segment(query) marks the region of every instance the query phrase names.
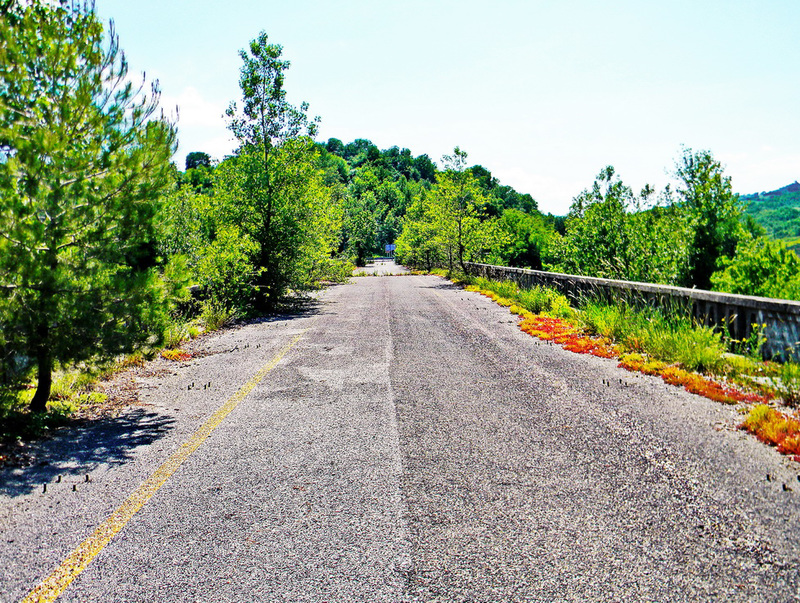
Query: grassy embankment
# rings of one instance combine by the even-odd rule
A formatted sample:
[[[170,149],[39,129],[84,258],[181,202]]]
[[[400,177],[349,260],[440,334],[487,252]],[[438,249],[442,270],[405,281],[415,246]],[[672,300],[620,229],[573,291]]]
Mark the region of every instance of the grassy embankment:
[[[661,377],[666,382],[707,398],[726,404],[742,404],[742,412],[748,414],[740,427],[756,435],[759,439],[800,460],[800,418],[796,410],[800,402],[800,365],[790,361],[783,364],[762,361],[760,357],[761,337],[757,329],[750,341],[737,341],[725,338],[712,328],[696,324],[683,309],[668,311],[623,302],[611,303],[585,298],[574,308],[565,296],[549,288],[520,289],[513,281],[501,282],[434,271],[473,291],[483,294],[518,316],[520,329],[533,336],[555,343],[572,352],[617,359],[619,367]]]

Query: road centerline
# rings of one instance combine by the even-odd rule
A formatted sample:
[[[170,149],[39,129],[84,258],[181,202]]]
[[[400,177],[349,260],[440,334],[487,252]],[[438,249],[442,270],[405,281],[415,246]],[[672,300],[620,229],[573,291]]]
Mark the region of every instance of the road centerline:
[[[52,573],[35,587],[20,603],[41,603],[55,601],[66,589],[88,566],[91,562],[127,524],[133,517],[155,494],[180,467],[209,437],[223,421],[239,404],[275,367],[311,327],[307,327],[295,336],[245,384],[214,412],[206,421],[113,512],[96,528],[94,532],[72,551]]]

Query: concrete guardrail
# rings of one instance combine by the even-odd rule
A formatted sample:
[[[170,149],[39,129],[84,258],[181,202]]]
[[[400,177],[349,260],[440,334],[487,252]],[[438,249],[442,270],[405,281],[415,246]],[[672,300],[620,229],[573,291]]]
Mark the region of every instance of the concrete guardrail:
[[[587,295],[597,296],[608,299],[625,299],[633,303],[646,304],[656,307],[684,307],[700,323],[721,329],[734,339],[744,339],[750,336],[754,325],[765,325],[763,333],[766,339],[762,351],[765,358],[783,358],[800,356],[800,302],[794,301],[731,294],[646,283],[616,280],[474,263],[464,263],[468,274],[495,280],[511,280],[524,288],[543,286],[555,288],[574,302]]]

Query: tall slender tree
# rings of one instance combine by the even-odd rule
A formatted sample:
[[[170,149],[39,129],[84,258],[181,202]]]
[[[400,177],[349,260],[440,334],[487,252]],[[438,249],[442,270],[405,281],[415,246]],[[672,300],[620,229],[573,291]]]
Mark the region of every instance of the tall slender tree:
[[[158,196],[169,180],[169,160],[176,146],[174,126],[158,112],[159,90],[155,83],[149,95],[129,82],[127,64],[112,27],[107,37],[91,2],[20,2],[5,2],[0,27],[0,289],[0,320],[6,340],[20,353],[34,360],[38,368],[38,386],[30,406],[33,411],[44,411],[51,391],[53,364],[123,352],[146,340],[153,331],[149,326],[163,318],[166,304],[150,250],[154,236],[152,222]]]
[[[296,188],[298,184],[292,177],[292,170],[286,170],[286,160],[296,161],[302,159],[299,155],[311,155],[316,151],[311,145],[291,144],[282,156],[281,152],[287,144],[306,135],[313,137],[316,132],[318,119],[309,119],[307,115],[308,105],[303,102],[298,109],[287,101],[284,86],[284,75],[291,63],[281,59],[282,46],[270,43],[267,34],[263,31],[251,42],[247,51],[241,50],[239,54],[243,62],[239,82],[242,95],[242,106],[232,103],[227,111],[229,128],[240,142],[239,154],[248,166],[248,175],[242,192],[249,197],[248,201],[260,223],[256,237],[260,247],[258,262],[259,268],[256,284],[259,292],[257,303],[262,307],[272,307],[286,282],[286,265],[281,261],[283,256],[276,217],[280,209],[281,200],[289,189]],[[258,166],[253,161],[258,156]]]

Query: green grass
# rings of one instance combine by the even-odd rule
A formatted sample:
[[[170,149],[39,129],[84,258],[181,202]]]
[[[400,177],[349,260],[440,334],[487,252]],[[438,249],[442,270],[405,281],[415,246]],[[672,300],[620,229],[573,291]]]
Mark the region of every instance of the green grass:
[[[728,351],[720,333],[709,327],[697,324],[684,313],[670,313],[663,310],[646,307],[638,308],[625,302],[613,303],[587,299],[582,302],[578,319],[579,324],[590,333],[606,337],[620,343],[628,351],[644,353],[653,358],[669,363],[676,363],[688,370],[703,372],[719,372],[723,365],[723,355]]]
[[[519,307],[535,314],[544,313],[555,317],[569,319],[575,317],[575,311],[571,306],[567,298],[553,289],[538,286],[531,289],[520,289],[517,284],[512,281],[496,281],[480,277],[463,277],[457,282],[476,286],[482,289],[491,291],[509,300]]]
[[[236,317],[236,312],[221,304],[210,300],[204,303],[200,317],[200,321],[204,326],[206,331],[215,331],[231,323]]]
[[[99,360],[72,367],[62,367],[54,371],[51,392],[45,413],[37,414],[29,413],[28,406],[35,392],[35,369],[31,369],[25,374],[19,376],[16,382],[0,387],[0,448],[7,447],[15,442],[39,439],[57,426],[66,424],[74,413],[82,408],[95,406],[106,401],[107,396],[93,388],[97,381],[111,378],[116,373],[132,367],[140,366],[157,355],[160,349],[148,348],[110,360]],[[175,321],[165,330],[163,346],[167,348],[175,348],[185,341],[197,337],[201,332],[215,330],[228,323],[235,316],[232,312],[216,305],[206,303],[199,319],[192,321]],[[0,467],[3,463],[3,455],[8,453],[0,449]]]
[[[31,385],[15,384],[0,388],[0,467],[4,464],[8,448],[18,442],[34,440],[44,437],[54,429],[69,422],[71,416],[82,407],[99,404],[108,399],[106,395],[93,389],[93,385],[102,372],[101,368],[83,366],[79,368],[61,369],[54,372],[50,398],[46,413],[29,413],[28,406],[35,390]]]

